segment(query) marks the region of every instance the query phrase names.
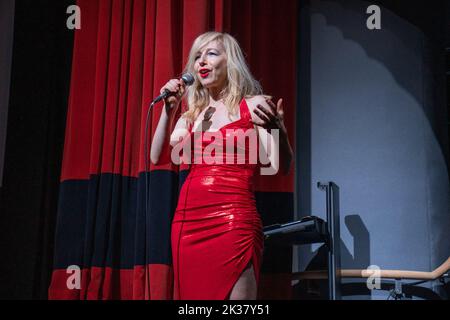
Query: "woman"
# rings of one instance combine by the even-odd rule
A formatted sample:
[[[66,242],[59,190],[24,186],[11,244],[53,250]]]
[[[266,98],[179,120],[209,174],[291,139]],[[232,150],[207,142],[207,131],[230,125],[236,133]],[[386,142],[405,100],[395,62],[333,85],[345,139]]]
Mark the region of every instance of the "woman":
[[[211,145],[216,146],[213,158],[216,162],[200,157],[201,161],[194,161],[181,191],[173,220],[171,237],[174,272],[174,298],[186,300],[195,299],[256,299],[263,246],[262,224],[256,206],[253,188],[253,178],[259,166],[255,162],[250,163],[250,154],[259,153],[259,144],[268,153],[275,173],[280,166],[284,173],[288,173],[292,157],[292,151],[283,120],[282,100],[278,101],[277,106],[264,95],[259,84],[252,76],[237,41],[227,33],[209,32],[199,36],[193,43],[185,71],[191,73],[196,81],[187,88],[182,80],[172,79],[161,88],[161,92],[168,90],[175,94],[166,99],[151,147],[151,162],[157,164],[165,143],[169,143],[174,148],[182,144],[194,145],[191,160],[197,156],[206,155],[211,149]],[[259,142],[256,147],[247,139],[230,150],[223,147],[235,133],[246,134],[251,131],[256,134]],[[187,96],[188,111],[179,118],[173,131],[169,132],[169,120],[179,106],[183,96]],[[221,161],[227,159],[235,160],[244,153],[245,163]]]

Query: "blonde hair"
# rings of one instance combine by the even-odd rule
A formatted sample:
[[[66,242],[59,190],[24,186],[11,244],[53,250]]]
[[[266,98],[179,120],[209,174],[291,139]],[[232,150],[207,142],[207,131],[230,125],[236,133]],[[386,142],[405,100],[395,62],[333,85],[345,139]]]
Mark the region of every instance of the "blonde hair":
[[[193,123],[198,116],[209,103],[209,96],[208,89],[203,87],[200,82],[197,74],[194,69],[196,55],[204,46],[213,41],[219,41],[224,47],[227,58],[227,83],[224,92],[225,97],[224,103],[228,111],[229,115],[236,115],[239,103],[245,97],[262,94],[262,88],[258,81],[253,78],[246,63],[244,55],[236,39],[227,33],[213,32],[207,32],[197,37],[192,46],[184,72],[188,72],[192,74],[195,80],[193,84],[187,88],[187,98],[188,110],[182,115],[189,123]]]

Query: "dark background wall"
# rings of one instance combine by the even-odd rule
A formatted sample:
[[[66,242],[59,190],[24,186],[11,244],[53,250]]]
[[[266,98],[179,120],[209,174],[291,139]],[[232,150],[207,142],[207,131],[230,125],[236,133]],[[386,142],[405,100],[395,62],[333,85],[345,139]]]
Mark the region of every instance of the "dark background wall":
[[[7,131],[5,164],[3,185],[0,189],[0,249],[2,260],[0,264],[0,299],[19,299],[46,298],[52,265],[55,217],[58,195],[59,180],[70,74],[73,33],[66,28],[66,8],[74,1],[63,1],[43,0],[39,1],[16,1],[14,23],[14,37]]]
[[[313,0],[303,6],[301,28],[300,87],[298,122],[299,177],[297,186],[298,198],[297,206],[300,216],[313,214],[325,217],[325,196],[315,186],[318,181],[334,181],[340,188],[342,268],[366,268],[374,264],[383,269],[397,269],[431,271],[445,261],[450,253],[450,243],[446,234],[450,230],[448,152],[448,120],[445,98],[445,1],[415,3],[395,1],[376,1],[381,7],[381,30],[368,30],[366,8],[375,2],[348,0],[323,1]],[[298,249],[298,270],[309,268],[319,259],[317,245]],[[387,291],[364,291],[359,294],[348,292],[347,298],[361,298],[386,299]],[[437,292],[441,290],[439,283],[428,284]]]
[[[12,53],[13,36],[14,16],[14,6],[15,0],[4,0],[0,2],[0,70],[3,70],[0,74],[0,187],[2,186],[3,176],[4,152],[6,137],[7,114],[9,98],[10,76]]]

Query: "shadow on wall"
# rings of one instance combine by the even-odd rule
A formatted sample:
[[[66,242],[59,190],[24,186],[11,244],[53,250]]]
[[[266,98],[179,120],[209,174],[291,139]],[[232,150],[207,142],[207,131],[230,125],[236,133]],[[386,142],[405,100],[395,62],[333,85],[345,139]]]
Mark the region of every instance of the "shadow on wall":
[[[405,89],[421,106],[436,137],[446,161],[448,173],[449,156],[447,131],[441,114],[445,112],[445,75],[444,28],[440,29],[441,23],[446,18],[443,14],[444,10],[437,5],[424,7],[424,4],[411,4],[398,6],[409,10],[409,14],[415,17],[417,21],[413,24],[400,16],[401,12],[395,13],[380,5],[381,11],[381,30],[365,30],[367,20],[370,15],[366,13],[367,8],[374,3],[362,1],[346,0],[320,1],[312,0],[312,5],[311,15],[317,14],[324,18],[328,26],[335,27],[342,35],[344,39],[349,40],[363,49],[367,56],[377,61],[388,70],[399,86]],[[418,66],[421,70],[423,77],[431,80],[425,81],[417,81],[417,76],[411,66]],[[384,43],[389,46],[389,50],[380,50],[380,43]],[[346,23],[342,23],[342,15],[348,16]],[[419,54],[412,56],[409,52],[416,52]],[[417,42],[417,34],[422,35]],[[393,5],[388,1],[386,5]],[[339,14],[331,14],[339,11]],[[424,35],[424,31],[430,33]],[[430,39],[431,35],[436,39]],[[429,13],[425,16],[423,12]],[[326,10],[321,9],[326,6]]]
[[[344,211],[353,214],[340,217],[348,228],[341,233],[341,260],[344,268],[367,268],[372,262],[386,268],[410,268],[429,271],[440,263],[443,256],[448,257],[448,246],[445,242],[445,231],[450,222],[448,218],[448,166],[444,159],[448,156],[445,122],[445,93],[442,85],[445,81],[444,67],[439,41],[429,39],[429,31],[407,21],[398,14],[382,8],[382,30],[368,30],[366,26],[368,2],[349,0],[322,1],[311,0],[311,6],[303,7],[302,19],[311,18],[299,27],[313,27],[302,38],[306,45],[300,53],[309,57],[300,57],[299,78],[304,88],[300,91],[297,125],[299,129],[297,150],[301,150],[298,160],[297,206],[300,217],[310,214],[322,206],[322,201],[310,192],[315,180],[334,180],[346,191],[342,202]],[[323,269],[326,264],[326,250],[317,246],[302,247],[298,262],[302,269]],[[421,20],[435,18],[438,25],[439,13],[434,17],[432,5],[420,12],[415,4],[408,4]],[[371,296],[377,295],[366,288],[364,294]],[[405,220],[410,219],[408,225],[400,228]]]
[[[342,265],[349,265],[355,268],[366,269],[370,264],[370,235],[360,216],[356,214],[348,215],[344,218],[346,227],[353,238],[353,255],[342,240],[340,240],[341,260]],[[294,295],[295,299],[328,299],[328,284],[326,280],[305,280],[298,283],[294,288]],[[328,251],[326,246],[322,245],[315,251],[312,245],[305,246],[304,256],[310,262],[304,271],[323,270],[327,269],[327,264]],[[370,295],[370,291],[366,288],[362,295]]]

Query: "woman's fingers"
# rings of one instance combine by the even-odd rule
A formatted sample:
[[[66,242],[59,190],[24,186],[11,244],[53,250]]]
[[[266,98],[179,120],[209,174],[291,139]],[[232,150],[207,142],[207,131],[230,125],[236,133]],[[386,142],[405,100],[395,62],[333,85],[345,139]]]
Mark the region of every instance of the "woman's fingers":
[[[181,81],[183,80],[175,79],[173,79],[168,82],[162,87],[161,92],[162,93],[166,90],[167,90],[171,92],[177,92],[184,86],[184,82],[182,85]]]
[[[283,110],[283,99],[280,98],[277,103],[277,111]]]
[[[254,125],[259,126],[264,128],[265,127],[265,123],[259,123],[252,121],[251,121]]]
[[[258,104],[254,110],[254,113],[264,122],[260,123],[254,123],[267,129],[280,129],[283,125],[283,119],[284,115],[283,106],[283,100],[281,99],[278,100],[276,105],[269,99],[265,100],[270,108],[270,110],[263,106]]]
[[[265,122],[269,122],[270,121],[267,115],[260,111],[261,110],[255,109],[254,108],[254,113],[262,120]],[[258,105],[257,107],[259,108],[260,106]]]
[[[254,109],[260,111],[266,115],[269,120],[274,118],[275,116],[274,114],[262,106],[258,104],[257,107],[259,109]]]
[[[181,100],[185,92],[185,83],[180,79],[171,79],[161,88],[160,92],[161,94],[165,92],[165,91],[169,91],[171,94],[164,99],[164,103],[172,108],[180,103]]]
[[[283,99],[279,99],[277,103],[277,112],[281,119],[285,118],[284,117],[283,103]]]
[[[277,105],[274,104],[273,101],[269,100],[266,100],[268,104],[273,112],[273,114],[282,114],[284,113],[283,108],[283,99],[281,98],[277,101]]]
[[[172,92],[176,92],[178,91],[180,87],[180,82],[178,81],[180,80],[174,79],[170,81],[170,85],[169,90]]]
[[[273,100],[267,99],[266,101],[268,105],[269,105],[272,112],[273,115],[274,113],[274,116],[277,112],[277,106],[275,106],[275,104],[271,101]]]
[[[270,117],[275,115],[276,113],[276,108],[274,108],[274,106],[272,102],[268,103],[270,102],[267,102],[269,106],[269,109],[268,109],[260,104],[257,105],[257,107]],[[272,103],[272,106],[271,104]]]
[[[180,80],[180,96],[183,96],[186,90],[186,85],[184,81],[182,80]]]

